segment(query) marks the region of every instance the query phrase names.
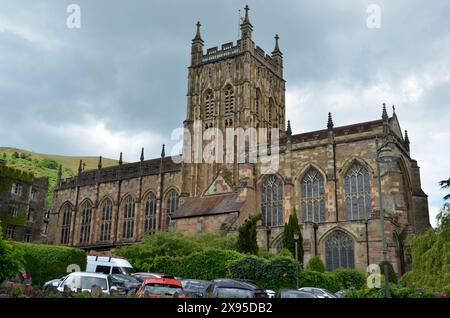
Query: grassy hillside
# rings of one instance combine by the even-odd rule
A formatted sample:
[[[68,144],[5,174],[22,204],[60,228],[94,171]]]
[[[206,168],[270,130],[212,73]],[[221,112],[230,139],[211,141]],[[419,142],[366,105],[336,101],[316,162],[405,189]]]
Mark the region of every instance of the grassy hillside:
[[[0,159],[5,160],[7,165],[24,171],[33,173],[37,177],[49,177],[49,191],[46,202],[49,207],[51,204],[54,190],[56,185],[58,169],[60,164],[63,166],[63,178],[74,176],[78,172],[79,161],[84,160],[86,170],[93,169],[97,169],[99,157],[86,157],[66,156],[42,154],[15,148],[4,148],[0,147]],[[103,167],[111,166],[118,164],[118,161],[106,158],[102,158],[102,163]]]

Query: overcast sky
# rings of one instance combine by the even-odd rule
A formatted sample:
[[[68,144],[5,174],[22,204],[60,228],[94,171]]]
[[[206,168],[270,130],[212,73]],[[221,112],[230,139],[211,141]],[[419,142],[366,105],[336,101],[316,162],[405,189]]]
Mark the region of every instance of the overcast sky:
[[[172,130],[182,125],[186,111],[187,67],[190,61],[190,44],[195,32],[195,22],[200,19],[206,48],[238,40],[238,10],[249,4],[251,21],[254,27],[254,41],[268,52],[273,50],[275,33],[280,34],[280,47],[284,54],[287,106],[287,118],[291,120],[294,133],[325,128],[328,110],[333,113],[335,126],[380,119],[382,103],[395,104],[401,127],[409,132],[412,157],[418,160],[421,170],[423,189],[428,194],[432,222],[443,202],[444,191],[439,190],[437,181],[450,177],[450,0],[414,1],[409,0],[385,1],[338,0],[332,1],[205,0],[115,1],[108,0],[36,1],[0,0],[0,146],[20,147],[39,152],[69,155],[101,155],[115,159],[122,150],[126,161],[138,160],[141,146],[146,148],[146,158],[158,156],[162,142],[169,144]],[[81,7],[81,29],[70,29],[66,26],[67,6],[73,2]],[[381,10],[381,28],[367,28],[368,4],[378,4]]]

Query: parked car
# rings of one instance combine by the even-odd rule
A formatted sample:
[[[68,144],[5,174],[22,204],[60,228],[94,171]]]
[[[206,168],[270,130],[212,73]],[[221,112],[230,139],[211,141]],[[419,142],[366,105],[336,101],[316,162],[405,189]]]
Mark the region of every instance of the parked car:
[[[347,293],[347,290],[341,290],[339,291],[335,293],[334,293],[337,298],[345,298]]]
[[[306,292],[298,290],[292,289],[280,289],[276,295],[276,298],[318,298],[317,296],[311,293]]]
[[[143,283],[146,278],[170,278],[174,279],[174,276],[161,273],[140,272],[139,272],[135,273],[132,273],[131,275],[142,283]]]
[[[63,276],[63,277],[56,279],[51,280],[46,282],[42,287],[42,290],[45,291],[50,288],[52,287],[57,288],[61,282],[65,279],[66,276]]]
[[[299,288],[298,290],[316,295],[319,298],[337,298],[336,295],[325,289],[320,288],[308,287],[302,287],[304,288]]]
[[[212,284],[207,288],[206,293],[206,297],[211,298],[269,298],[265,289],[260,287],[255,284],[249,282],[230,279],[217,279],[212,281]]]
[[[136,278],[132,276],[128,275],[120,274],[113,274],[111,275],[110,276],[112,281],[112,285],[117,287],[122,290],[126,294],[131,291],[132,291],[136,292],[140,287],[141,286],[141,282]]]
[[[30,289],[32,288],[32,278],[30,274],[23,268],[20,268],[16,275],[10,279],[6,279],[6,284],[12,287],[18,285],[25,286],[25,288]]]
[[[86,291],[91,292],[92,287],[95,285],[99,286],[102,290],[103,293],[109,294],[113,290],[117,290],[117,287],[113,287],[111,279],[108,275],[99,273],[77,272],[73,272],[66,276],[64,280],[60,283],[57,289],[60,293],[64,291],[65,286],[69,287],[73,292]]]
[[[275,298],[276,292],[272,290],[268,289],[266,289],[266,292],[268,296],[268,298]]]
[[[212,281],[202,280],[184,279],[180,282],[182,282],[183,288],[187,296],[197,298],[202,298],[206,297],[206,291],[209,286],[212,285]]]
[[[181,298],[186,298],[186,295],[183,289],[181,282],[173,278],[146,278],[137,293],[139,297],[140,296],[147,298],[160,298],[164,297]]]
[[[87,261],[86,272],[96,273],[111,274],[128,274],[132,271],[133,267],[126,259],[109,257],[105,256],[87,256]]]

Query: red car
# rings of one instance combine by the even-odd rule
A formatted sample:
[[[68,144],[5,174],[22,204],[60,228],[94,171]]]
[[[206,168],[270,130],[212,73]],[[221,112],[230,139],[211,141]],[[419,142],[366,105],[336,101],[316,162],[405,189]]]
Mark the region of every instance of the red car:
[[[144,280],[144,281],[137,294],[144,297],[149,298],[160,298],[164,297],[177,298],[186,298],[181,282],[175,279],[171,278],[148,278]]]

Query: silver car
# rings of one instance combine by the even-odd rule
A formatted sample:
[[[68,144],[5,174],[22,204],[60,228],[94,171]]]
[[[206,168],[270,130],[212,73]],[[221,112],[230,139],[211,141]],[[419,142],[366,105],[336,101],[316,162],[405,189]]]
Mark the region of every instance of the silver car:
[[[302,287],[297,290],[313,294],[319,298],[337,298],[336,295],[325,289],[320,288],[308,287]]]
[[[77,272],[73,272],[68,275],[59,285],[57,288],[58,292],[63,292],[66,286],[70,288],[73,292],[86,291],[91,292],[92,287],[95,285],[100,287],[105,294],[111,294],[109,292],[118,288],[113,287],[111,279],[109,275],[97,273]]]

